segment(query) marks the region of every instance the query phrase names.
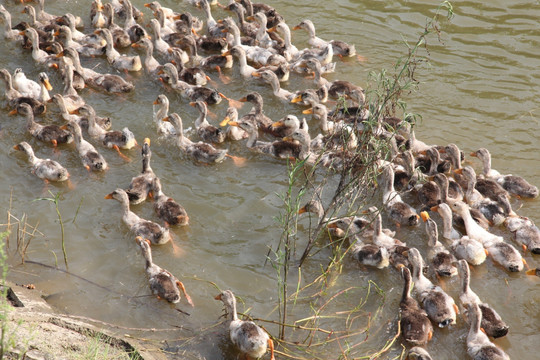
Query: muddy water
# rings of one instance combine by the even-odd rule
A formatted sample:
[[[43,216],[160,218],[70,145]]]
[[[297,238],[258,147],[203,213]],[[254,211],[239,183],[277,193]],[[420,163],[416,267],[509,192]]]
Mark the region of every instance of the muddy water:
[[[171,329],[150,336],[157,340],[166,340],[167,351],[188,358],[199,352],[207,359],[229,359],[237,355],[226,340],[224,327],[212,328],[221,313],[221,304],[212,299],[218,292],[211,282],[223,289],[230,288],[246,302],[238,307],[260,318],[278,320],[276,271],[264,262],[269,246],[275,246],[281,233],[274,219],[280,209],[281,200],[275,195],[286,190],[286,174],[283,162],[248,152],[241,144],[229,144],[230,152],[247,158],[247,166],[238,169],[228,162],[214,166],[199,166],[180,155],[171,142],[157,137],[152,121],[152,101],[163,91],[161,85],[144,74],[130,75],[137,88],[130,95],[111,97],[85,89],[82,94],[101,116],[112,116],[114,128],[130,127],[140,142],[145,137],[152,138],[152,167],[161,179],[165,191],[186,207],[191,219],[189,228],[174,229],[175,241],[182,250],[178,257],[173,256],[171,246],[154,247],[154,261],[183,280],[197,307],[191,309],[182,301],[178,307],[190,313],[189,317],[172,310],[170,306],[149,296],[141,255],[121,218],[119,204],[102,198],[117,187],[125,187],[141,167],[138,149],[126,153],[134,160],[127,164],[110,150],[101,149],[112,168],[103,175],[87,175],[73,150],[65,145],[57,155],[25,133],[22,117],[10,117],[1,109],[1,143],[0,203],[4,214],[9,210],[20,219],[23,215],[44,234],[34,237],[27,253],[27,259],[46,264],[62,263],[59,223],[52,202],[34,200],[47,194],[42,183],[30,173],[24,158],[12,150],[12,146],[23,139],[35,146],[38,157],[55,157],[69,168],[75,190],[57,184],[48,187],[53,193],[62,192],[59,205],[63,217],[70,271],[103,287],[34,264],[20,265],[13,236],[11,242],[11,278],[22,283],[32,283],[49,295],[48,302],[67,313],[95,318],[120,326],[120,333],[142,334],[129,328]],[[442,24],[444,46],[430,38],[431,68],[422,68],[417,77],[422,83],[418,91],[407,98],[409,109],[424,116],[417,130],[417,137],[434,144],[455,143],[467,153],[483,145],[493,153],[493,167],[504,173],[520,174],[540,186],[538,102],[539,89],[537,20],[540,16],[537,2],[492,1],[488,4],[458,2],[454,21]],[[367,60],[360,64],[353,61],[339,62],[337,71],[329,79],[349,79],[365,87],[369,71],[392,67],[397,58],[406,53],[401,37],[415,42],[427,18],[434,14],[432,1],[302,1],[272,1],[291,27],[306,17],[314,21],[320,38],[350,41]],[[342,349],[364,341],[350,350],[350,356],[357,357],[378,351],[395,332],[401,282],[395,270],[364,271],[347,261],[342,274],[315,306],[319,307],[342,289],[354,287],[327,305],[325,315],[342,314],[322,320],[321,326],[330,330],[349,329],[352,337],[313,349],[320,358],[337,358]],[[472,272],[472,287],[481,298],[494,306],[511,327],[508,337],[495,341],[514,358],[533,358],[539,329],[539,278],[528,278],[523,274],[508,274],[488,261]],[[235,81],[219,89],[234,99],[246,95],[247,89],[260,91],[265,99],[265,112],[275,120],[289,113],[300,115],[300,108],[275,101],[266,85],[241,80],[235,67],[229,74]],[[466,358],[465,340],[467,328],[461,318],[456,327],[436,332],[428,348],[437,359]],[[38,73],[29,54],[13,44],[2,42],[0,65],[12,71],[19,66],[33,79]],[[66,1],[47,1],[51,13],[73,12],[87,19],[88,2]],[[197,112],[175,94],[169,94],[171,110],[181,113],[187,127],[192,125]],[[330,252],[323,249],[303,266],[303,279],[315,278]],[[520,213],[540,223],[540,203],[536,200],[513,203]],[[425,251],[423,226],[412,230],[400,230],[399,236]],[[290,308],[290,322],[312,315],[305,300]],[[155,219],[150,202],[132,207],[143,218]],[[308,236],[309,219],[301,219],[299,228],[300,248]],[[366,304],[346,322],[341,315],[367,297]],[[295,75],[285,87],[292,90],[310,85]],[[398,340],[382,358],[400,357],[402,348]],[[8,2],[15,23],[22,19],[20,5]],[[305,46],[306,34],[295,32],[292,40],[300,47]],[[225,115],[226,103],[211,108],[219,120]],[[60,123],[54,107],[44,117],[44,121]],[[382,289],[366,295],[370,278]],[[60,80],[55,73],[50,75],[55,91],[61,91]],[[104,61],[90,61],[100,71],[110,71]],[[445,284],[450,293],[456,296],[457,280]],[[527,253],[524,258],[534,267],[540,261]],[[163,1],[162,5],[179,8],[176,1]],[[179,7],[202,16],[202,12],[183,5]],[[369,333],[365,332],[369,312],[372,318]],[[215,9],[215,18],[225,17],[225,12]],[[271,333],[277,335],[277,327],[265,324]],[[295,333],[290,340],[306,337],[304,333]],[[143,0],[133,3],[142,8]],[[479,162],[471,161],[478,170]]]

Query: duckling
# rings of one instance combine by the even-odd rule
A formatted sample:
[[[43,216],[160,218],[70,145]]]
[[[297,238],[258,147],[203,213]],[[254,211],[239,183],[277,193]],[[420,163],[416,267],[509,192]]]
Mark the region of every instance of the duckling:
[[[152,153],[150,147],[150,139],[145,138],[141,151],[142,159],[142,170],[140,174],[132,178],[132,179],[127,190],[125,190],[129,198],[130,204],[138,204],[144,202],[149,194],[153,181],[157,178],[150,165],[151,157]]]
[[[179,75],[175,66],[170,63],[166,63],[157,74],[166,74],[168,78],[167,82],[171,85],[171,88],[179,92],[184,97],[193,102],[199,101],[203,101],[210,105],[219,104],[225,95],[221,94],[217,90],[201,86],[193,86],[183,81],[179,80]]]
[[[308,89],[297,92],[295,96],[290,102],[292,103],[296,103],[300,105],[308,106],[312,107],[320,103],[326,103],[328,99],[328,89],[323,86],[316,90],[314,89]]]
[[[483,263],[487,256],[487,252],[483,247],[482,243],[467,236],[461,236],[452,226],[452,212],[449,206],[445,203],[442,203],[437,206],[432,208],[431,210],[440,214],[443,220],[443,237],[448,240],[451,240],[450,248],[457,258],[466,260],[470,265],[479,265]]]
[[[221,31],[223,27],[221,23],[220,25],[213,17],[211,13],[211,9],[208,0],[200,0],[199,5],[205,13],[207,18],[206,22],[208,35],[214,37],[221,37]]]
[[[16,109],[15,111],[25,117],[26,117],[26,128],[29,133],[40,141],[52,143],[55,147],[59,144],[66,143],[68,144],[73,142],[73,136],[70,132],[63,130],[58,126],[53,124],[44,126],[35,122],[33,112],[31,106],[25,103],[21,103]]]
[[[418,224],[420,218],[414,209],[403,201],[401,197],[395,190],[393,185],[394,181],[394,174],[393,170],[390,166],[386,166],[383,170],[382,186],[383,192],[383,202],[389,213],[390,218],[396,222],[396,224],[403,225],[414,226]]]
[[[105,50],[105,52],[108,62],[114,67],[119,70],[127,72],[128,71],[140,71],[142,68],[142,64],[141,60],[139,56],[130,56],[122,55],[116,51],[113,47],[114,41],[110,30],[103,28],[95,31],[96,34],[102,34],[104,37],[107,43]]]
[[[56,104],[60,110],[61,116],[66,122],[73,121],[77,123],[83,131],[88,131],[89,126],[89,122],[87,117],[69,113],[65,105],[63,96],[60,94],[55,94],[52,98],[52,102]],[[110,117],[100,117],[96,116],[95,120],[97,125],[105,130],[109,130],[112,125]]]
[[[283,118],[275,122],[271,125],[272,129],[272,133],[281,138],[292,135],[292,133],[300,128],[300,121],[296,116],[292,115],[288,115]]]
[[[530,184],[523,178],[519,176],[515,176],[510,174],[506,175],[501,175],[498,171],[491,168],[491,154],[486,148],[481,148],[475,152],[471,153],[471,156],[479,158],[482,162],[483,166],[483,173],[486,178],[495,180],[500,185],[508,192],[516,196],[524,198],[534,198],[538,196],[539,192],[538,188]]]
[[[404,246],[405,244],[395,238],[395,232],[387,229],[382,229],[382,219],[380,211],[376,207],[372,206],[367,211],[367,213],[375,214],[373,222],[373,233],[372,238],[374,244],[385,247],[388,249],[392,248],[396,245]]]
[[[103,171],[107,169],[108,165],[106,161],[101,154],[99,154],[92,144],[83,139],[81,128],[77,123],[73,121],[69,121],[67,125],[65,125],[65,129],[73,134],[75,144],[80,157],[84,167],[89,171]]]
[[[419,346],[416,346],[408,350],[407,360],[433,360],[429,353],[423,348]]]
[[[210,79],[210,77],[206,75],[205,71],[200,67],[185,67],[182,62],[171,60],[172,63],[176,65],[179,76],[179,79],[191,85],[199,86],[203,86],[207,84]],[[181,51],[183,51],[178,48],[172,48],[172,54],[175,54]]]
[[[437,184],[433,181],[428,181],[422,184],[418,184],[415,188],[418,189],[417,193],[418,201],[424,206],[423,210],[428,209],[439,204],[442,200],[441,199],[441,190]]]
[[[81,107],[85,105],[85,100],[77,92],[74,88],[73,85],[74,68],[70,63],[65,65],[64,81],[64,85],[63,96],[65,105],[68,111],[72,112]]]
[[[458,263],[459,275],[461,282],[461,289],[459,297],[460,301],[464,308],[467,308],[473,305],[478,305],[482,313],[481,327],[487,335],[496,338],[503,337],[508,333],[509,327],[502,319],[498,313],[487,303],[483,303],[474,291],[470,287],[470,272],[468,264],[465,260],[460,260]]]
[[[342,41],[336,40],[326,41],[316,36],[315,26],[311,20],[305,19],[292,29],[295,30],[303,29],[307,31],[309,36],[308,43],[310,46],[318,48],[322,48],[326,46],[330,43],[332,46],[335,54],[341,57],[346,56],[346,57],[355,56],[356,54],[355,45],[350,45]]]
[[[271,155],[278,158],[291,158],[289,157],[299,158],[302,148],[300,144],[294,143],[289,141],[285,141],[263,142],[258,140],[258,136],[257,125],[252,121],[245,119],[241,119],[237,122],[229,122],[229,126],[238,126],[249,134],[249,137],[246,143],[246,147],[252,150],[265,154]]]
[[[441,276],[450,277],[457,275],[457,269],[454,264],[457,260],[444,246],[443,244],[438,241],[438,233],[437,224],[431,219],[426,211],[422,211],[421,214],[421,218],[425,223],[425,227],[428,238],[428,259],[437,275]]]
[[[114,191],[106,195],[104,199],[115,199],[121,203],[123,211],[122,219],[124,222],[136,236],[141,236],[142,238],[147,239],[154,245],[161,245],[170,241],[171,237],[168,229],[154,222],[143,219],[138,216],[133,212],[130,209],[128,194],[122,189],[119,188]]]
[[[145,67],[146,72],[151,75],[156,75],[161,67],[161,64],[154,58],[153,53],[153,45],[150,39],[146,38],[143,38],[137,42],[131,45],[134,48],[140,48],[144,49],[146,54],[145,58],[143,62]]]
[[[61,165],[57,162],[53,160],[47,159],[41,159],[36,157],[32,148],[27,142],[22,142],[14,146],[14,149],[24,152],[28,156],[28,160],[32,165],[32,173],[46,182],[51,181],[56,181],[60,182],[68,180],[69,174],[67,170]]]
[[[178,114],[174,113],[163,119],[163,121],[170,121],[176,129],[177,137],[177,144],[181,150],[198,162],[209,163],[217,163],[222,162],[227,155],[227,150],[218,150],[211,145],[200,141],[196,143],[185,137],[183,133],[183,127],[182,120]]]
[[[485,333],[481,331],[482,312],[477,304],[472,304],[467,308],[470,327],[467,337],[467,352],[473,360],[509,360],[510,358],[505,352],[493,344]]]
[[[240,128],[236,126],[228,126],[226,132],[226,137],[231,140],[236,141],[248,138],[249,134]],[[238,122],[238,112],[236,108],[231,106],[227,110],[225,118],[220,122],[220,126],[225,127],[230,121]]]
[[[510,205],[507,199],[503,196],[498,198],[501,200],[502,206],[497,202],[483,196],[475,187],[477,182],[475,171],[469,165],[456,171],[462,174],[463,178],[467,181],[467,190],[465,196],[467,204],[472,208],[480,210],[485,217],[494,225],[499,225],[503,223],[507,216],[512,212],[511,207],[509,210]],[[507,208],[506,212],[502,207]]]
[[[462,202],[457,202],[452,205],[453,211],[457,212],[464,220],[467,233],[469,237],[481,242],[493,260],[503,266],[507,270],[511,272],[518,272],[522,270],[524,265],[524,261],[520,254],[512,245],[505,243],[503,237],[490,233],[475,223],[471,216],[467,205]]]
[[[456,314],[458,310],[453,298],[444,292],[440,287],[435,285],[425,277],[422,271],[424,266],[422,257],[416,248],[411,248],[409,251],[409,260],[413,268],[413,279],[415,284],[415,288],[422,304],[428,315],[428,317],[440,327],[446,327],[456,322]]]
[[[91,6],[90,15],[91,23],[94,28],[101,28],[106,27],[107,19],[108,21],[107,16],[104,15],[104,7],[101,0],[93,0]],[[111,5],[111,9],[112,11],[112,7]]]
[[[105,40],[100,36],[93,33],[86,34],[76,29],[77,23],[77,19],[79,18],[70,13],[66,13],[61,17],[56,19],[56,23],[59,25],[64,25],[68,26],[71,31],[71,36],[73,40],[83,45],[83,46],[94,47],[97,54],[101,55],[105,52],[97,53],[97,49],[104,48],[106,44]]]
[[[82,75],[87,85],[98,90],[103,90],[109,93],[122,93],[131,91],[135,86],[118,75],[108,74],[102,74],[88,68],[82,68],[78,54],[75,50],[67,48],[57,56],[65,56],[71,59],[76,70],[78,72]]]
[[[4,25],[4,38],[7,40],[12,40],[10,41],[17,40],[22,40],[22,36],[21,36],[19,31],[17,30],[13,30],[12,27],[11,18],[11,14],[5,9],[3,5],[0,5],[0,20],[3,21]]]
[[[229,322],[230,320],[229,332],[232,343],[239,349],[242,354],[245,354],[246,358],[252,358],[257,359],[263,356],[267,350],[267,345],[270,349],[271,355],[271,360],[274,360],[274,350],[273,343],[266,332],[254,323],[251,321],[246,321],[238,319],[236,308],[236,300],[234,294],[229,290],[225,290],[215,297],[216,300],[220,300],[224,303]]]
[[[269,117],[264,114],[263,109],[263,97],[257,92],[252,92],[238,101],[243,102],[250,102],[253,106],[253,107],[250,113],[241,118],[239,121],[247,120],[251,121],[256,124],[257,128],[266,133],[271,133],[271,126],[273,122]]]
[[[46,110],[46,105],[40,101],[31,97],[24,96],[17,90],[13,87],[12,78],[9,72],[5,69],[0,69],[0,78],[4,80],[6,84],[6,88],[4,94],[10,108],[17,108],[20,103],[26,103],[31,106],[34,115],[44,114]]]
[[[164,299],[171,303],[177,303],[181,300],[180,291],[182,291],[187,302],[192,306],[194,306],[190,297],[187,293],[183,284],[176,277],[166,270],[153,263],[151,249],[149,241],[140,236],[136,236],[135,240],[141,249],[146,262],[146,271],[152,293],[158,297],[158,299]]]
[[[513,233],[515,241],[522,246],[524,250],[528,249],[534,254],[540,254],[540,231],[538,227],[529,219],[520,217],[516,217],[512,216],[507,218],[504,223],[508,230]]]
[[[433,176],[433,181],[439,186],[441,202],[445,203],[450,204],[455,201],[462,201],[464,197],[463,188],[455,181],[451,181],[444,173],[439,173]]]
[[[441,160],[439,152],[436,147],[431,147],[426,150],[419,153],[428,157],[427,161],[420,164],[421,169],[423,169],[425,174],[428,175],[433,176],[439,173],[447,173],[450,171],[451,165],[450,161],[446,161]]]
[[[160,94],[157,98],[153,103],[154,107],[153,116],[154,123],[156,124],[158,134],[167,135],[171,135],[176,136],[176,131],[174,127],[170,122],[165,122],[161,120],[168,116],[169,106],[169,101],[166,95]],[[156,107],[158,108],[156,112]]]
[[[210,124],[207,119],[207,107],[205,103],[201,101],[191,102],[190,105],[196,107],[199,112],[199,116],[195,121],[195,126],[198,135],[201,140],[205,142],[217,143],[221,143],[225,141],[226,134],[221,129]]]
[[[240,74],[245,78],[251,78],[257,70],[253,67],[247,64],[247,59],[245,50],[241,46],[237,45],[232,47],[229,51],[224,53],[225,56],[230,55],[237,58],[239,66]]]
[[[176,225],[185,226],[189,224],[189,218],[185,209],[173,199],[164,194],[161,189],[161,183],[158,177],[155,177],[151,186],[151,193],[154,200],[154,209],[159,218],[163,220],[166,226],[172,226]]]
[[[29,97],[34,99],[38,99],[41,93],[41,89],[40,85],[36,82],[32,80],[28,79],[21,68],[16,68],[14,72],[13,78],[12,80],[13,88],[18,91],[24,97]]]
[[[351,254],[356,261],[363,265],[374,267],[381,269],[387,267],[389,264],[389,251],[384,247],[379,246],[372,244],[364,244],[361,239],[357,239],[351,250]]]
[[[118,25],[114,22],[114,10],[111,4],[107,3],[104,7],[106,17],[106,21],[103,27],[108,28],[112,35],[115,47],[120,48],[124,48],[129,46],[132,44],[130,36],[128,32],[123,28]]]
[[[410,270],[406,267],[401,267],[401,274],[404,281],[404,286],[402,296],[400,302],[400,327],[402,330],[402,337],[408,342],[414,345],[424,345],[431,340],[433,333],[433,328],[426,312],[421,309],[417,301],[410,296],[412,286],[412,282]]]
[[[273,71],[269,70],[265,70],[263,71],[257,71],[250,74],[254,77],[261,77],[263,80],[271,85],[274,96],[282,100],[289,102],[294,98],[295,94],[287,90],[281,88],[278,77]]]
[[[136,140],[132,132],[126,127],[120,131],[106,131],[96,124],[96,115],[94,110],[92,107],[85,105],[75,111],[74,113],[87,117],[89,126],[88,127],[88,132],[90,136],[95,137],[102,141],[104,146],[115,149],[122,158],[129,160],[120,152],[120,148],[129,150],[137,144]]]
[[[154,34],[153,44],[154,46],[154,50],[158,52],[159,54],[163,56],[167,56],[170,48],[169,44],[162,39],[161,34],[161,25],[160,25],[158,20],[153,18],[150,22],[150,26]]]
[[[37,64],[43,65],[47,65],[50,58],[48,53],[40,49],[40,45],[39,38],[37,31],[33,28],[29,28],[20,33],[21,35],[25,35],[29,38],[32,43],[32,57]]]

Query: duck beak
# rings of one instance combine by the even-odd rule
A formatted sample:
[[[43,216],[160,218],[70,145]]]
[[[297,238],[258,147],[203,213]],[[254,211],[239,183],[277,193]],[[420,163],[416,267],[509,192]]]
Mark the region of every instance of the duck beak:
[[[146,145],[150,146],[150,142],[151,142],[149,138],[145,138],[144,140],[144,144],[148,144]]]
[[[429,215],[426,211],[422,211],[420,215],[423,221],[425,222],[429,219],[430,219]]]
[[[337,228],[337,223],[329,223],[328,225],[327,223],[327,228],[332,229],[330,228],[334,229],[337,229],[338,227]]]
[[[243,102],[247,102],[247,97],[244,97],[240,99],[237,101]]]
[[[301,112],[304,114],[313,114],[313,108],[309,108],[311,109],[307,109]]]
[[[434,212],[438,212],[439,208],[438,204],[437,206],[434,206],[429,209]]]
[[[14,109],[7,114],[9,115],[14,115],[18,113],[18,112],[16,108]]]
[[[159,103],[157,99],[153,102],[153,105],[158,105]]]
[[[287,136],[283,138],[283,141],[293,141],[293,139],[289,136]]]
[[[306,207],[307,206],[303,206],[303,207],[299,209],[297,214],[302,214],[306,212],[307,212]]]
[[[261,77],[261,74],[257,72],[253,72],[250,74],[254,77]]]
[[[226,126],[230,121],[230,119],[227,115],[220,123],[219,125],[222,127]]]
[[[43,82],[45,86],[45,88],[49,91],[53,90],[53,88],[48,79],[45,79]]]
[[[238,127],[239,126],[238,122],[234,121],[229,121],[228,124],[230,126],[234,126]]]
[[[284,125],[283,121],[280,120],[275,122],[272,125],[272,127],[277,127],[282,126]]]
[[[64,56],[64,51],[62,51],[56,55],[56,58],[60,58]]]
[[[216,298],[213,299],[218,300],[222,300],[222,295],[220,294],[214,297]]]
[[[297,95],[297,96],[293,98],[290,102],[293,103],[297,103],[301,101],[302,100],[302,96],[301,95]]]
[[[472,152],[471,151],[470,156],[474,157],[478,157],[477,156],[476,152]]]
[[[461,169],[456,169],[455,168],[454,173],[459,174],[461,175],[463,172],[463,168],[459,168]]]
[[[161,120],[165,122],[170,122],[169,117],[169,116],[166,117]]]
[[[113,194],[111,193],[109,194],[108,194],[103,198],[108,199],[113,199]]]
[[[298,30],[302,28],[298,25],[296,26],[295,26],[291,29],[294,30]]]
[[[61,125],[60,129],[65,130],[67,130],[67,124],[62,126]]]
[[[13,145],[13,149],[18,150],[20,150],[20,148],[18,144],[14,146]]]

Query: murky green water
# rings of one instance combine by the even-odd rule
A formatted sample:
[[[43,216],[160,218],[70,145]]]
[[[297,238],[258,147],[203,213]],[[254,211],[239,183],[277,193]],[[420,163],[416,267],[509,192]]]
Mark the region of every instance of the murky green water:
[[[10,245],[12,278],[21,283],[32,283],[49,295],[48,301],[63,312],[91,317],[123,327],[173,329],[144,336],[167,341],[165,347],[174,354],[200,353],[207,359],[235,358],[223,327],[210,328],[217,323],[223,306],[212,298],[219,292],[209,282],[233,291],[245,301],[245,306],[254,317],[276,320],[277,286],[275,269],[263,263],[269,247],[276,245],[281,233],[274,219],[280,209],[281,200],[275,195],[286,190],[285,163],[246,151],[242,144],[228,144],[231,153],[248,158],[247,166],[238,169],[228,162],[214,166],[198,166],[182,156],[172,142],[158,138],[152,121],[152,101],[163,91],[161,84],[143,74],[130,76],[137,89],[129,95],[112,97],[86,89],[81,93],[101,116],[112,116],[114,129],[130,126],[140,143],[144,137],[152,138],[152,168],[161,179],[165,192],[184,205],[190,216],[190,227],[173,229],[176,243],[183,249],[180,257],[173,257],[170,244],[153,248],[155,262],[181,278],[197,307],[190,309],[183,301],[178,306],[192,315],[182,315],[163,302],[144,295],[149,293],[142,256],[122,220],[119,204],[102,198],[117,187],[126,187],[141,168],[138,149],[127,152],[134,161],[126,163],[111,151],[100,148],[112,168],[103,175],[88,175],[74,150],[64,146],[56,159],[68,167],[76,188],[71,191],[62,185],[48,187],[54,193],[61,191],[60,207],[64,220],[70,271],[109,289],[105,290],[77,278],[33,264],[20,265],[13,236]],[[540,36],[537,31],[540,8],[538,1],[455,2],[456,15],[451,23],[442,23],[442,45],[430,38],[431,68],[419,71],[420,90],[407,99],[410,108],[424,117],[416,136],[432,144],[455,143],[467,153],[482,146],[492,151],[493,167],[504,173],[519,174],[540,186],[538,100],[540,77],[538,70]],[[315,23],[320,38],[339,39],[356,44],[357,51],[368,59],[365,63],[338,62],[338,71],[328,79],[349,79],[365,87],[369,71],[390,67],[406,52],[401,37],[415,42],[427,19],[434,14],[433,1],[271,1],[291,27],[307,17]],[[364,298],[370,278],[384,291],[384,296],[373,291],[363,309],[348,320],[329,318],[321,321],[322,328],[335,330],[349,329],[351,336],[319,348],[320,358],[337,358],[341,350],[364,341],[368,311],[373,315],[371,329],[365,342],[350,349],[352,358],[376,352],[395,334],[398,304],[403,283],[393,269],[369,273],[346,261],[343,273],[315,305],[319,307],[344,288],[357,287],[333,301],[324,309],[327,315],[350,310]],[[34,200],[44,195],[42,182],[30,174],[26,160],[11,147],[24,139],[35,146],[38,157],[54,157],[51,149],[26,135],[22,117],[10,117],[1,109],[0,136],[2,164],[0,202],[4,219],[9,208],[18,219],[26,213],[28,224],[36,225],[43,235],[36,236],[29,247],[26,259],[53,265],[62,262],[58,223],[53,203]],[[511,327],[509,335],[496,341],[514,359],[533,358],[539,329],[539,279],[504,272],[489,261],[472,272],[472,287],[480,297],[494,306]],[[300,115],[300,108],[274,100],[267,86],[240,79],[237,67],[229,73],[235,81],[218,89],[236,99],[255,89],[265,96],[265,114],[276,120],[288,113]],[[460,318],[456,327],[436,332],[428,348],[436,359],[466,358],[465,338],[468,329]],[[0,65],[12,71],[19,66],[33,79],[39,74],[29,54],[11,43],[2,42]],[[89,1],[49,1],[48,11],[59,14],[68,10],[88,20]],[[181,114],[186,126],[192,126],[197,111],[175,95],[168,93],[172,110]],[[318,274],[330,251],[323,250],[305,264],[302,279],[311,279]],[[515,202],[518,212],[540,223],[540,201]],[[305,300],[290,308],[290,322],[312,315]],[[401,229],[400,236],[414,244],[426,238],[422,226],[409,232]],[[132,207],[143,218],[156,219],[150,202]],[[311,85],[294,75],[286,88],[293,90]],[[202,11],[170,1],[161,1],[164,6],[189,10],[202,17]],[[398,357],[402,350],[399,340],[381,358]],[[20,5],[7,4],[15,23],[22,19]],[[210,108],[220,121],[225,114],[226,103]],[[305,47],[306,34],[293,32],[293,43]],[[308,218],[301,221],[299,238],[308,239]],[[52,106],[44,121],[60,123],[57,112]],[[457,279],[445,283],[450,293],[457,295]],[[289,331],[289,340],[305,339],[306,333]],[[92,60],[99,71],[111,71],[103,61]],[[55,91],[61,91],[60,78],[50,73]],[[140,332],[119,327],[119,333],[142,337]],[[525,259],[534,267],[539,260],[526,253]],[[264,324],[271,333],[277,336],[277,326]],[[224,11],[215,10],[215,18],[225,17]],[[141,8],[144,2],[137,0],[132,2]]]

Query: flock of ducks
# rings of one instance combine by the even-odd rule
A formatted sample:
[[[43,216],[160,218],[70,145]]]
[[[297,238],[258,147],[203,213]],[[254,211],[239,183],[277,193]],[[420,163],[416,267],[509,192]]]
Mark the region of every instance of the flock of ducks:
[[[169,98],[163,93],[154,102],[154,124],[159,136],[174,138],[181,152],[194,161],[211,164],[230,159],[240,165],[244,159],[230,155],[221,143],[244,140],[247,149],[278,158],[303,160],[308,165],[319,164],[332,170],[340,170],[342,155],[360,146],[357,135],[364,131],[363,122],[371,115],[365,108],[365,94],[361,87],[344,80],[328,81],[323,75],[335,70],[334,57],[356,57],[355,47],[340,41],[326,41],[316,36],[314,23],[306,19],[291,28],[308,32],[310,48],[299,50],[291,41],[291,29],[275,9],[267,5],[246,0],[232,1],[226,6],[210,0],[189,1],[203,11],[206,22],[188,12],[182,13],[163,7],[156,1],[144,5],[152,11],[155,18],[142,26],[142,13],[127,0],[93,1],[90,12],[91,32],[82,33],[83,19],[68,13],[58,17],[45,12],[43,0],[36,0],[36,7],[24,5],[28,19],[13,27],[10,13],[0,4],[0,19],[5,39],[19,43],[30,51],[37,68],[43,69],[37,82],[27,78],[22,69],[0,69],[0,76],[7,86],[4,94],[11,113],[26,117],[26,129],[36,139],[55,148],[62,144],[74,143],[82,164],[89,171],[106,171],[110,166],[98,150],[100,146],[115,149],[121,157],[127,159],[121,150],[139,146],[130,129],[112,130],[112,119],[100,117],[78,92],[86,86],[110,94],[129,92],[136,86],[117,74],[99,72],[83,67],[85,57],[103,57],[116,73],[146,71],[170,93],[177,93],[199,111],[195,126],[198,140],[191,140],[185,133],[179,113],[169,113]],[[528,218],[515,214],[509,197],[532,198],[538,197],[538,189],[519,176],[501,174],[492,168],[489,150],[482,148],[470,155],[481,161],[482,172],[479,176],[471,166],[462,167],[463,154],[455,144],[444,146],[428,145],[416,139],[413,129],[399,118],[380,119],[375,135],[384,135],[387,127],[394,127],[406,136],[392,136],[392,159],[380,162],[382,202],[389,219],[397,226],[416,226],[424,220],[428,245],[427,268],[418,249],[397,239],[395,232],[383,227],[381,211],[373,206],[364,215],[327,219],[320,199],[309,202],[299,211],[316,213],[332,236],[350,241],[353,258],[363,265],[381,269],[391,265],[398,269],[404,282],[400,307],[403,338],[413,346],[408,357],[418,359],[431,359],[424,346],[431,340],[434,327],[447,327],[455,323],[459,310],[453,298],[426,276],[425,271],[438,277],[460,276],[461,284],[459,300],[471,327],[466,341],[468,352],[472,359],[508,359],[507,355],[489,339],[507,335],[508,327],[494,309],[478,297],[470,287],[469,266],[479,266],[489,257],[507,271],[522,272],[525,263],[519,251],[502,237],[489,231],[493,226],[504,226],[522,248],[540,254],[540,231]],[[189,304],[194,305],[181,281],[154,263],[150,246],[172,242],[169,226],[188,226],[190,218],[182,205],[163,193],[161,182],[150,166],[151,154],[149,138],[141,144],[142,169],[126,189],[118,188],[104,198],[120,201],[123,221],[133,233],[144,257],[151,290],[156,296],[172,303],[180,302],[181,293]],[[222,71],[238,66],[240,76],[250,81],[267,83],[276,99],[304,107],[303,114],[311,114],[318,130],[313,138],[307,121],[290,114],[275,122],[263,113],[263,96],[254,91],[237,101],[207,85],[211,79],[206,73],[215,73],[224,84],[232,81]],[[215,298],[224,302],[230,324],[230,339],[247,358],[261,358],[269,348],[274,359],[273,344],[268,334],[253,322],[238,319],[234,294],[227,289]],[[69,172],[55,160],[37,158],[28,142],[23,141],[13,147],[27,155],[33,174],[46,181],[69,181]],[[130,204],[142,203],[149,198],[153,200],[155,212],[164,225],[141,218],[130,210]],[[280,86],[291,77],[313,74],[314,89],[292,92]],[[207,119],[208,106],[220,103],[224,98],[231,104],[218,127]],[[35,120],[54,104],[65,125],[42,125]],[[47,71],[58,71],[64,83],[63,93],[49,94],[52,89]],[[216,21],[212,15],[212,5],[229,10],[233,16]],[[350,101],[348,109],[327,110],[332,98]],[[442,217],[443,239],[439,241],[437,225],[428,213]],[[239,116],[238,108],[247,101],[254,107],[248,112]],[[416,195],[414,207],[403,200],[404,193]],[[116,24],[117,19],[123,19],[123,26]],[[538,269],[526,273],[539,275]],[[275,138],[264,142],[260,137]],[[416,299],[411,296],[413,285]]]

